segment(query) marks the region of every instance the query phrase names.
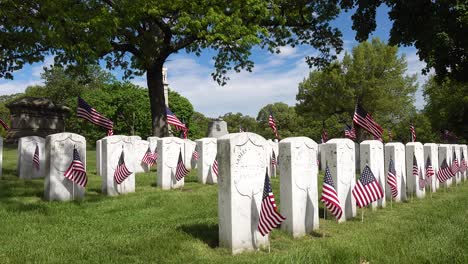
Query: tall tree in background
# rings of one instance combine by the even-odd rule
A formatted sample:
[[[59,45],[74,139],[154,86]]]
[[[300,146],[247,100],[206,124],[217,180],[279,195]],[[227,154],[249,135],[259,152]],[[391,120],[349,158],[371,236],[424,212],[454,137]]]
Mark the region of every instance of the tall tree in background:
[[[434,69],[439,81],[447,77],[464,82],[468,82],[468,3],[464,1],[440,1],[418,0],[405,1],[399,0],[375,0],[371,1],[342,0],[342,7],[346,9],[356,8],[356,13],[352,16],[353,22],[353,29],[357,31],[355,40],[366,41],[371,33],[376,29],[376,9],[383,4],[389,7],[389,17],[393,24],[390,33],[389,43],[393,45],[406,46],[414,45],[418,51],[419,59],[426,62],[426,67],[423,72],[427,73],[432,68]]]
[[[310,65],[322,66],[335,57],[335,51],[339,52],[342,48],[341,33],[328,23],[339,14],[339,1],[315,1],[253,0],[249,1],[199,0],[190,1],[180,0],[167,1],[149,0],[114,1],[110,0],[74,0],[52,1],[35,0],[27,1],[6,0],[0,2],[0,33],[0,77],[12,78],[14,71],[22,68],[25,64],[42,61],[46,55],[55,55],[55,63],[77,66],[96,63],[103,58],[106,62],[109,69],[120,67],[125,71],[124,77],[146,74],[151,114],[153,134],[157,136],[167,135],[167,129],[162,72],[163,65],[169,56],[182,50],[199,55],[203,49],[208,48],[216,51],[213,78],[223,85],[227,79],[225,74],[230,70],[240,71],[242,69],[251,70],[254,64],[250,57],[252,47],[258,45],[272,52],[279,52],[279,47],[287,45],[309,45],[321,51],[319,56],[306,58]]]
[[[404,56],[399,56],[397,47],[387,45],[378,39],[374,39],[370,42],[364,42],[354,47],[351,54],[345,54],[343,60],[334,62],[328,67],[322,70],[312,71],[307,79],[299,84],[299,90],[296,97],[298,101],[296,109],[299,115],[303,116],[309,120],[324,121],[330,138],[335,137],[343,137],[343,127],[345,123],[351,124],[356,102],[360,101],[366,110],[372,113],[373,118],[386,129],[391,128],[402,121],[407,120],[416,112],[413,103],[414,94],[417,88],[415,81],[416,77],[406,75],[407,64]]]
[[[258,129],[258,125],[256,121],[253,117],[246,115],[241,114],[243,113],[233,113],[229,112],[231,113],[227,113],[219,117],[222,118],[227,124],[229,133],[238,133],[240,128],[241,128],[245,131],[250,132],[257,133]]]

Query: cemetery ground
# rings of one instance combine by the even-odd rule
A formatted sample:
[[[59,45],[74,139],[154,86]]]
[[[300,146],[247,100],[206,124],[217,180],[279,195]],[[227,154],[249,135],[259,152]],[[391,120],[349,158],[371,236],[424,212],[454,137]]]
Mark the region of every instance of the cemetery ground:
[[[136,174],[136,193],[114,197],[106,197],[101,194],[101,178],[96,175],[95,150],[87,150],[87,170],[89,178],[85,199],[79,202],[45,202],[43,198],[44,179],[22,180],[16,177],[16,147],[5,147],[3,157],[3,175],[0,182],[0,263],[190,263],[406,263],[468,263],[468,182],[451,188],[447,191],[443,189],[425,198],[398,204],[374,211],[364,209],[364,222],[361,222],[361,209],[354,220],[339,224],[327,214],[327,219],[323,220],[323,205],[320,204],[320,228],[310,235],[297,239],[278,229],[273,231],[271,237],[271,252],[264,250],[231,256],[228,250],[218,247],[217,186],[197,184],[196,171],[190,173],[182,190],[162,191],[155,186],[156,172]],[[279,178],[273,178],[272,183],[276,199],[279,204]],[[323,174],[320,174],[318,186],[321,186]]]

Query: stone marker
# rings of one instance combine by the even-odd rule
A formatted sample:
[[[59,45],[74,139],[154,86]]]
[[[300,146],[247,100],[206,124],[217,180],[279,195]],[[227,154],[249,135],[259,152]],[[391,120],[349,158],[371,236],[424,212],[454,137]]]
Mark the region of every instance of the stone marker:
[[[175,176],[179,155],[182,151],[182,156],[183,156],[185,144],[183,139],[176,137],[163,137],[158,140],[157,147],[157,152],[159,156],[157,166],[157,186],[164,190],[180,188],[184,186],[184,179],[179,180],[181,181],[176,181]]]
[[[151,151],[155,151],[157,147],[157,143],[158,139],[161,139],[158,137],[148,137],[147,140],[149,143]]]
[[[198,182],[204,184],[213,184],[218,182],[216,175],[214,175],[211,168],[216,157],[217,153],[217,138],[204,138],[196,140],[199,157],[197,163],[198,171],[197,169],[198,175]]]
[[[84,137],[80,135],[72,133],[58,133],[47,136],[45,142],[45,170],[44,193],[44,199],[49,201],[54,200],[62,201],[75,200],[79,200],[84,199],[85,189],[64,177],[64,174],[69,167],[73,159],[73,150],[75,146],[86,169],[86,142]]]
[[[193,151],[195,150],[196,144],[195,142],[189,139],[184,139],[184,150],[183,157],[184,163],[189,170],[193,169],[195,167],[191,165],[195,163],[193,162],[192,161]]]
[[[97,176],[101,176],[102,174],[102,139],[100,139],[96,141],[96,172]]]
[[[139,136],[135,135],[130,135],[132,136],[127,136],[130,138],[134,140],[139,140],[143,139]]]
[[[442,163],[444,160],[445,159],[449,167],[450,166],[451,166],[452,155],[453,151],[450,144],[439,144],[439,168],[441,167]],[[449,187],[452,185],[452,181],[453,177],[443,183],[439,183],[439,186],[444,188]]]
[[[267,158],[266,153],[267,143],[264,138],[254,133],[245,132],[226,135],[218,139],[218,144],[217,151],[219,167],[218,213],[219,221],[219,243],[221,247],[227,248],[234,254],[249,250],[254,250],[269,245],[268,235],[263,237],[257,229],[260,213],[264,183],[267,165]]]
[[[41,178],[45,177],[45,139],[41,137],[37,136],[26,136],[28,137],[23,137],[18,140],[18,172],[19,178],[26,179]],[[37,145],[38,149],[39,157],[39,169],[36,169],[33,165],[33,159]]]
[[[468,166],[468,152],[467,154],[468,150],[467,145],[461,145],[461,153],[463,153],[463,155],[465,162]],[[468,172],[468,171],[464,171],[466,172],[462,173],[462,180],[465,181],[467,180]],[[461,160],[460,163],[461,165]]]
[[[363,170],[367,164],[374,175],[375,178],[381,187],[383,192],[386,193],[386,175],[384,171],[384,151],[382,142],[377,140],[366,140],[360,143],[360,171],[364,171]],[[384,208],[386,205],[386,201],[385,196],[377,201],[371,203],[371,208],[375,210],[378,206]]]
[[[406,171],[405,146],[401,143],[395,142],[385,144],[385,159],[384,163],[385,167],[384,171],[386,180],[388,176],[390,158],[393,158],[396,174],[397,188],[398,192],[397,196],[392,201],[398,202],[407,200],[406,187]],[[386,199],[390,200],[392,197],[390,185],[386,184],[386,190],[385,188],[386,195]]]
[[[456,144],[452,144],[452,151],[451,149],[452,156],[454,152],[456,156],[456,158],[458,161],[458,165],[462,164],[461,163],[461,158],[460,145]],[[455,181],[456,185],[457,184],[461,183],[461,173],[457,171],[456,176],[453,177]],[[453,158],[452,159],[453,161]]]
[[[228,134],[227,125],[227,123],[221,119],[219,118],[215,119],[214,119],[209,123],[208,128],[208,132],[207,137],[213,137],[218,138],[227,134]]]
[[[427,185],[428,189],[430,187],[429,191],[436,192],[439,187],[439,182],[437,178],[437,174],[439,169],[438,148],[438,144],[432,143],[425,143],[424,146],[424,170],[426,170],[428,156],[430,158],[432,166],[433,169],[435,174],[431,177],[430,181],[431,185]],[[426,177],[427,179],[427,174]]]
[[[312,139],[305,137],[293,137],[284,139],[279,143],[280,153],[279,158],[281,166],[280,169],[280,186],[281,214],[287,219],[281,224],[281,228],[296,237],[304,236],[314,230],[319,228],[318,199],[317,181],[318,167],[316,162],[318,145]]]
[[[115,135],[103,138],[102,143],[102,193],[111,196],[135,192],[135,171],[133,159],[135,138],[121,135]],[[114,174],[118,164],[123,149],[124,153],[124,161],[127,168],[132,174],[127,177],[121,184],[117,184],[114,178]]]
[[[356,202],[352,195],[352,190],[354,187],[356,182],[355,165],[355,143],[349,139],[335,139],[328,140],[326,144],[322,144],[322,155],[324,155],[322,167],[325,171],[327,163],[328,164],[336,189],[337,193],[343,212],[342,217],[337,221],[342,222],[347,219],[350,219],[356,216]]]
[[[407,188],[407,192],[408,196],[412,197],[416,196],[418,198],[425,198],[425,188],[420,188],[419,183],[420,178],[425,180],[425,169],[424,164],[425,166],[423,146],[420,142],[410,142],[406,144],[406,150],[405,154],[406,158]],[[414,177],[413,173],[413,153],[416,158],[416,160],[418,167],[419,175]]]

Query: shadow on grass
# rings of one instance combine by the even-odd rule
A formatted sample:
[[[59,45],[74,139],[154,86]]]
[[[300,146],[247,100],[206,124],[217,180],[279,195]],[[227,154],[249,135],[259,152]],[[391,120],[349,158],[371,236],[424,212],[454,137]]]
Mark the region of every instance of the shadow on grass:
[[[215,248],[218,247],[219,243],[218,225],[216,224],[191,224],[187,225],[183,225],[177,228],[179,230],[190,235],[206,244],[211,248]]]

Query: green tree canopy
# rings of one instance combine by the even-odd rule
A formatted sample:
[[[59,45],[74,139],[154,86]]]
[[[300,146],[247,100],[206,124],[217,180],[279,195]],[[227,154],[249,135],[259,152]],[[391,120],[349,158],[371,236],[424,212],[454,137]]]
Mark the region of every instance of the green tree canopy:
[[[223,120],[227,122],[228,130],[229,133],[238,133],[241,127],[244,131],[249,132],[257,133],[258,129],[258,125],[256,121],[253,117],[246,115],[241,114],[243,113],[233,113],[229,112],[231,113],[227,113],[222,116],[219,117],[223,119]]]

